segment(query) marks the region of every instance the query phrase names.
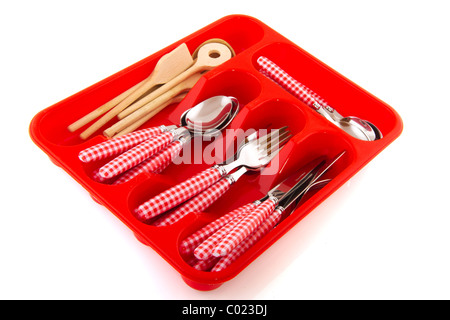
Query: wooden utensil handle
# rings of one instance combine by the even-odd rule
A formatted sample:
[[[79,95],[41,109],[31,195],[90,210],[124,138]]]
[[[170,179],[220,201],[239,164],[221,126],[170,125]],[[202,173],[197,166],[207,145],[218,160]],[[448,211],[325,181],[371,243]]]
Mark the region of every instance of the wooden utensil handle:
[[[123,100],[129,95],[133,92],[145,82],[145,79],[137,84],[125,91],[120,94],[106,103],[81,118],[68,126],[68,131],[73,132],[79,129],[85,125],[103,114],[111,109]]]
[[[110,137],[121,131],[150,112],[178,95],[179,93],[191,88],[200,78],[201,76],[200,74],[196,74],[172,89],[159,96],[148,104],[144,105],[139,109],[134,112],[104,131],[105,135]],[[146,99],[144,98],[139,101]],[[158,89],[154,91],[155,93]]]
[[[155,109],[149,112],[144,116],[128,126],[124,129],[118,133],[113,136],[113,138],[119,137],[132,132],[137,129],[150,119],[156,114],[166,107],[172,104],[181,102],[186,95],[186,93],[182,93],[169,101],[159,106]]]
[[[148,95],[142,98],[141,100],[137,101],[124,110],[119,113],[118,116],[119,119],[123,119],[128,116],[135,111],[146,105],[156,99],[165,94],[191,76],[200,71],[200,67],[195,65],[177,76],[170,81],[158,88]]]

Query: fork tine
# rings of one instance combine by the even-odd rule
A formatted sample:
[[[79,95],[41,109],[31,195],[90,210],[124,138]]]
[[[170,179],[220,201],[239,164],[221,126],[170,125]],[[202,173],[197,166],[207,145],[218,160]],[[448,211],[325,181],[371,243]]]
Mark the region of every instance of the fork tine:
[[[259,142],[258,145],[258,151],[263,152],[278,146],[287,136],[291,137],[293,135],[290,135],[290,131],[283,131],[279,136],[277,131],[277,135],[274,134],[270,135],[270,138],[263,142]]]
[[[267,163],[271,161],[278,153],[290,139],[293,136],[289,134],[288,135],[284,135],[284,136],[280,141],[275,144],[272,145],[265,150],[261,150],[259,160],[267,162]]]
[[[288,134],[290,135],[285,136],[285,137],[275,144],[270,146],[267,150],[267,155],[271,155],[273,153],[278,151],[289,141],[292,136],[292,135]]]
[[[260,155],[262,156],[258,159],[261,161],[263,161],[267,163],[271,161],[279,152],[284,146],[292,136],[290,135],[281,141],[281,144],[277,144],[277,147],[271,148],[266,154]]]
[[[271,132],[263,136],[258,138],[257,141],[259,145],[265,141],[269,141],[272,140],[273,137],[279,136],[288,130],[288,126],[284,126],[284,127],[274,130],[269,131]]]
[[[287,127],[283,127],[283,128],[275,130],[274,129],[271,133],[264,136],[260,138],[257,142],[257,147],[259,152],[267,150],[271,145],[275,145],[282,139],[291,132],[287,130]]]

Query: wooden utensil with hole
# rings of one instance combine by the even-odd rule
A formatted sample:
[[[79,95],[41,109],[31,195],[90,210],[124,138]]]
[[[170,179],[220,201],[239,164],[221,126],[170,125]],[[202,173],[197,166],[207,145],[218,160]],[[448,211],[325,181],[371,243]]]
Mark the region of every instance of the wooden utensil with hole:
[[[118,114],[119,119],[122,119],[164,93],[171,89],[191,76],[197,73],[210,70],[228,60],[232,57],[232,52],[227,45],[215,42],[213,43],[205,43],[199,50],[197,59],[194,64],[194,65],[145,97],[129,106],[128,108]]]
[[[134,102],[143,94],[155,86],[166,83],[190,67],[194,62],[185,42],[172,51],[160,58],[150,76],[139,86],[124,99],[112,109],[92,125],[79,135],[82,139],[86,139],[98,130],[109,121]],[[155,89],[150,95],[159,90]]]
[[[229,43],[222,39],[218,38],[213,38],[204,42],[196,48],[192,54],[193,59],[196,60],[198,56],[198,52],[202,46],[203,47],[205,44],[210,43],[220,43],[226,45],[229,49],[231,52],[233,58],[236,54],[234,50]]]
[[[107,137],[112,137],[143,117],[148,114],[152,112],[152,116],[157,113],[152,111],[157,109],[161,110],[161,106],[175,97],[181,93],[191,89],[197,82],[201,78],[201,74],[198,73],[191,76],[187,79],[177,85],[164,93],[160,95],[155,99],[144,105],[140,108],[126,117],[122,119],[104,131],[103,134]]]

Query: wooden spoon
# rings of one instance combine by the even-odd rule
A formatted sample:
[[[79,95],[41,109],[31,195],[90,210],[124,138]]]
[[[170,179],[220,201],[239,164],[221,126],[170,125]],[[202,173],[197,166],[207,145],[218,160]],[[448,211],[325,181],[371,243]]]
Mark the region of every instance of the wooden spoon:
[[[157,109],[161,110],[160,107],[181,93],[191,89],[200,78],[202,74],[197,73],[177,85],[164,93],[160,95],[155,99],[144,105],[137,110],[113,125],[104,131],[103,134],[107,137],[112,137],[126,128],[136,121],[148,114],[152,113],[152,115],[157,114],[152,112]]]
[[[210,70],[228,60],[232,57],[232,52],[227,45],[215,42],[213,43],[206,43],[199,49],[197,59],[194,64],[194,65],[145,97],[131,105],[125,110],[119,113],[118,118],[122,119],[151,101],[174,87],[194,74],[204,71]]]
[[[112,109],[82,133],[80,135],[81,139],[86,139],[126,108],[143,94],[155,86],[166,83],[190,67],[194,62],[186,44],[184,43],[172,51],[160,58],[150,76],[128,96]],[[152,93],[158,90],[158,89],[152,92]]]

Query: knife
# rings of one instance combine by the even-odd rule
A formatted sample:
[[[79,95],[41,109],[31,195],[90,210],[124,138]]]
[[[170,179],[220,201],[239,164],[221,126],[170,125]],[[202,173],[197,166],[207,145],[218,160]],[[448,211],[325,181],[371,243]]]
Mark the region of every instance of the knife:
[[[180,247],[180,252],[187,254],[193,252],[195,257],[200,260],[205,260],[210,258],[214,249],[221,240],[247,215],[271,197],[281,200],[284,197],[290,197],[290,189],[294,190],[294,187],[303,185],[313,178],[313,172],[319,165],[325,162],[320,158],[310,163],[306,166],[300,169],[270,190],[265,196],[258,200],[240,207],[230,212],[199,230],[181,242]]]
[[[303,196],[316,181],[337,161],[344,155],[345,150],[328,163],[322,159],[317,165],[317,160],[308,165],[314,167],[300,178],[293,186],[291,179],[298,179],[298,177],[291,177],[282,183],[270,194],[268,199],[259,205],[256,209],[249,213],[230,231],[222,238],[212,251],[212,254],[217,257],[224,256],[228,254],[234,249],[246,238],[253,232],[271,215],[276,211],[276,216],[281,216],[283,212]],[[291,212],[296,208],[293,205]]]

